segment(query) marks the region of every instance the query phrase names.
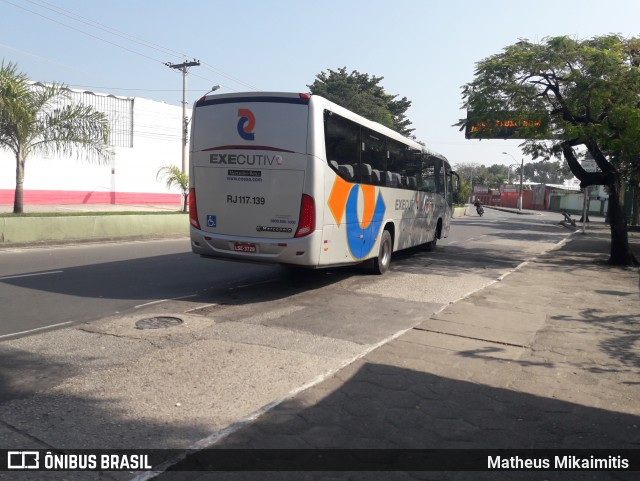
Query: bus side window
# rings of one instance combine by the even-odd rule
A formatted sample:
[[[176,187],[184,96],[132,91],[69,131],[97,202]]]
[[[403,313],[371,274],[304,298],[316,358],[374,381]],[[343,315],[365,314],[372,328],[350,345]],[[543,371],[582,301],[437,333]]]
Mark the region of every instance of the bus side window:
[[[445,195],[446,175],[445,166],[440,158],[436,158],[436,184],[437,192],[441,194]]]
[[[372,174],[372,170],[371,165],[370,165],[366,163],[361,163],[360,166],[360,172],[361,182],[365,184],[374,184]]]
[[[402,188],[401,181],[401,173],[403,169],[406,146],[394,140],[388,139],[387,144],[388,157],[387,164],[387,178],[389,183],[385,185],[396,188]]]
[[[415,190],[421,187],[416,180],[421,178],[422,164],[422,152],[411,148],[405,149],[400,175],[406,180],[403,184],[404,188]],[[414,179],[413,183],[409,180]]]
[[[325,110],[324,120],[326,157],[331,168],[335,171],[345,180],[352,182],[360,180],[354,177],[355,172],[353,166],[359,166],[360,162],[360,152],[359,145],[360,129],[359,125],[330,112]],[[359,168],[357,173],[359,177]]]
[[[379,172],[384,172],[386,165],[386,151],[385,138],[380,134],[363,127],[361,131],[362,136],[361,151],[361,182],[365,184],[382,185],[380,182],[382,180],[380,174],[377,177],[372,174],[376,171]]]
[[[428,154],[424,154],[422,161],[422,169],[420,177],[421,177],[422,183],[420,190],[432,193],[438,192],[437,188],[436,167],[436,159]]]
[[[449,164],[445,164],[446,182],[446,196],[448,205],[451,207],[453,206],[453,185],[452,172]]]
[[[355,177],[354,174],[354,170],[352,166],[348,164],[340,164],[339,166],[339,170],[338,172],[343,179],[349,181],[349,182],[353,182]]]

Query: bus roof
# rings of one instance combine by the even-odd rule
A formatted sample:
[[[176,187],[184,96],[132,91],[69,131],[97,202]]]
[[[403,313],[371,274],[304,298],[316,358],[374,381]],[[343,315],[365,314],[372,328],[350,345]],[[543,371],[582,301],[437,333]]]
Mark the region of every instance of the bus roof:
[[[317,103],[337,114],[356,122],[359,124],[402,142],[422,151],[426,154],[448,161],[445,157],[427,148],[423,145],[415,140],[407,137],[377,122],[372,121],[333,102],[321,96],[307,93],[283,92],[253,92],[242,92],[222,94],[214,94],[206,95],[201,98],[194,104],[194,109],[201,106],[238,101],[257,102],[261,102],[278,101],[275,99],[282,99],[287,103],[298,103],[302,104]]]

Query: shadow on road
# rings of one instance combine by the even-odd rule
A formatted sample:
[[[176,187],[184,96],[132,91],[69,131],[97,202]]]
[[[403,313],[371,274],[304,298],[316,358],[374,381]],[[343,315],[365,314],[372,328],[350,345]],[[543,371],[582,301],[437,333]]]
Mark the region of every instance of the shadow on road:
[[[640,443],[638,428],[640,417],[486,385],[443,377],[425,372],[384,364],[362,363],[342,374],[343,385],[330,380],[291,400],[285,402],[253,423],[244,427],[217,444],[215,448],[286,449],[310,448],[315,449],[553,449],[635,449]],[[412,472],[408,473],[286,472],[188,473],[171,472],[158,476],[157,480],[307,480],[385,480],[389,479],[488,480],[514,479],[537,480],[567,480],[567,473],[550,472],[540,473],[447,473]],[[627,480],[635,479],[635,473],[618,473],[612,478],[601,472],[571,472],[570,480],[614,479]],[[206,453],[188,459],[175,468],[184,469],[206,462]]]

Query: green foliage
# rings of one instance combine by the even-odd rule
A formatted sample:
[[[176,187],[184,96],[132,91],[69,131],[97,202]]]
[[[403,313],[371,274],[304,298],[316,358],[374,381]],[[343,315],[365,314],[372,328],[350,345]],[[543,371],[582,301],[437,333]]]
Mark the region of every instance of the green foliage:
[[[480,185],[495,189],[499,188],[503,184],[507,182],[508,178],[508,167],[500,164],[495,164],[489,167],[484,166],[471,163],[461,163],[455,165],[454,169],[460,176],[462,182],[468,185],[471,193],[472,186],[476,186]]]
[[[478,165],[470,163],[455,164],[455,169],[467,184],[480,185],[486,186],[493,189],[498,189],[502,184],[519,182],[520,174],[520,164],[517,168],[501,164],[495,164],[488,167],[484,165]],[[572,174],[566,165],[559,162],[545,161],[524,164],[524,181],[528,182],[548,184],[562,184],[564,180],[572,177]]]
[[[524,163],[524,177],[525,181],[547,184],[562,184],[564,181],[573,177],[573,175],[565,163],[546,161],[539,161],[541,162]]]
[[[612,237],[611,264],[628,265],[635,261],[629,248],[622,197],[624,179],[640,178],[640,38],[623,38],[619,35],[604,35],[585,40],[578,40],[565,36],[545,38],[539,43],[522,40],[477,63],[474,80],[462,87],[463,106],[481,119],[493,118],[495,112],[510,111],[516,120],[525,119],[533,113],[545,115],[544,129],[528,127],[519,132],[527,140],[522,144],[523,152],[537,158],[546,159],[563,156],[572,172],[581,182],[581,186],[606,185],[610,191],[609,214]],[[582,168],[578,160],[587,150],[599,168],[599,172],[589,173]],[[460,119],[456,125],[465,128],[468,119]]]
[[[189,179],[186,173],[182,172],[180,168],[174,165],[165,165],[160,168],[157,173],[156,178],[157,181],[164,180],[167,190],[176,187],[180,189],[183,197],[183,211],[187,211],[187,202],[189,190]]]
[[[397,131],[404,135],[410,135],[415,129],[410,128],[411,123],[405,115],[412,103],[405,97],[395,101],[397,95],[388,95],[379,84],[383,77],[377,77],[355,71],[348,73],[345,66],[336,70],[329,69],[328,73],[324,71],[317,75],[313,84],[307,86],[312,94],[319,95],[345,108]]]
[[[474,80],[462,87],[464,106],[476,115],[490,118],[493,111],[511,111],[516,118],[528,118],[533,113],[544,113],[548,120],[544,130],[532,127],[522,129],[522,134],[529,139],[523,143],[523,151],[537,158],[559,157],[564,154],[563,145],[574,147],[583,145],[599,163],[602,172],[629,172],[640,169],[640,112],[638,102],[640,91],[640,39],[627,39],[613,34],[581,41],[565,36],[546,38],[541,44],[522,40],[506,48],[501,52],[477,63]],[[579,165],[567,159],[573,172],[586,186],[613,180],[586,175]],[[467,119],[461,119],[456,125],[464,127]]]
[[[14,213],[23,213],[23,198],[24,170],[26,161],[33,153],[48,156],[55,154],[70,155],[74,154],[85,159],[106,163],[113,153],[108,144],[109,128],[108,120],[106,116],[90,107],[68,102],[68,90],[60,84],[44,85],[30,85],[26,74],[18,72],[16,64],[3,62],[0,65],[0,146],[13,152],[16,159],[16,185],[14,207]]]
[[[470,198],[472,189],[471,188],[471,184],[461,177],[460,182],[460,191],[453,191],[454,204],[461,205],[466,204]]]

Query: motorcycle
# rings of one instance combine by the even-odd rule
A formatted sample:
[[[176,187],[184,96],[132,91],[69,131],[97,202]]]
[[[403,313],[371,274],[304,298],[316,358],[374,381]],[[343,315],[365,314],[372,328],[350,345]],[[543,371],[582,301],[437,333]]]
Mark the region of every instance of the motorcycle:
[[[484,210],[481,204],[477,204],[476,207],[477,214],[481,217],[483,216],[484,212]]]

